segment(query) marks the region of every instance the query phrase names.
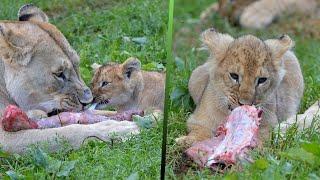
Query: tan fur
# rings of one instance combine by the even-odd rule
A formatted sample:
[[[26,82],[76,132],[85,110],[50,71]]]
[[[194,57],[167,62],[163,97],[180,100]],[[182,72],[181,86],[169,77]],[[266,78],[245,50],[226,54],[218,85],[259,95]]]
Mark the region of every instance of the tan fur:
[[[227,0],[219,0],[219,2],[212,5],[206,10],[202,13],[201,18],[203,20],[207,18],[213,11],[217,11],[221,16],[228,18],[230,22],[235,23],[239,22],[240,25],[244,27],[260,29],[265,27],[272,23],[276,18],[285,15],[299,14],[308,15],[313,15],[318,13],[320,4],[319,0],[237,0],[233,1]]]
[[[285,120],[297,112],[304,87],[302,73],[297,58],[290,49],[294,44],[288,36],[283,36],[278,39],[272,39],[264,41],[250,35],[243,36],[235,39],[228,35],[219,33],[212,29],[205,31],[202,35],[202,41],[208,48],[211,54],[209,60],[203,65],[194,70],[190,78],[189,85],[189,91],[197,106],[194,112],[189,118],[187,122],[190,133],[186,136],[177,139],[178,143],[189,145],[196,141],[204,140],[211,137],[215,129],[222,124],[231,111],[233,109],[243,104],[251,105],[255,105],[262,108],[264,112],[261,127],[262,138],[268,137],[269,128],[273,127],[283,120]],[[234,79],[230,73],[234,73],[238,75],[238,81]],[[260,78],[268,78],[262,83],[258,83]]]
[[[92,91],[94,95],[94,102],[98,102],[98,109],[102,109],[108,106],[113,106],[117,108],[117,110],[121,111],[133,109],[137,109],[141,110],[152,109],[163,110],[164,102],[164,86],[165,78],[164,74],[156,72],[149,72],[140,70],[141,65],[139,60],[134,58],[130,58],[122,64],[112,64],[102,66],[97,69],[92,80]],[[128,73],[131,75],[128,78]]]
[[[10,104],[16,104],[25,111],[28,111],[28,115],[34,117],[42,117],[55,110],[66,111],[78,111],[82,109],[84,105],[91,102],[93,98],[90,90],[85,84],[81,78],[79,72],[79,58],[77,54],[59,30],[54,26],[48,23],[46,15],[39,9],[32,5],[26,5],[21,8],[19,14],[21,21],[0,21],[0,116],[2,116],[5,107]],[[112,121],[89,125],[72,125],[60,128],[56,128],[39,130],[26,130],[12,133],[4,131],[0,126],[0,146],[3,150],[11,152],[24,152],[29,145],[45,141],[49,141],[51,150],[58,149],[58,143],[54,140],[58,137],[64,138],[75,148],[79,147],[85,139],[92,136],[105,140],[110,140],[110,134],[115,132],[121,134],[134,133],[138,131],[136,124],[132,122],[121,122]],[[26,15],[22,19],[21,15]]]

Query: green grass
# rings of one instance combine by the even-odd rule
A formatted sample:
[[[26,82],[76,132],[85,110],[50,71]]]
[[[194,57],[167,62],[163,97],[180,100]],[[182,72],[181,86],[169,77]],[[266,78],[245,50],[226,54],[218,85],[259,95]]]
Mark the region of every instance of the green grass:
[[[89,66],[94,62],[103,63],[109,61],[118,62],[122,62],[129,57],[134,56],[140,59],[143,65],[143,69],[150,70],[162,70],[166,60],[165,41],[167,18],[167,2],[160,0],[93,0],[89,1],[81,0],[54,0],[50,1],[36,0],[27,1],[21,0],[2,0],[0,3],[0,20],[17,19],[16,15],[19,7],[26,3],[32,2],[46,12],[50,18],[50,22],[58,27],[62,32],[81,57],[81,74],[87,84],[89,84],[92,76],[92,70]],[[68,175],[73,179],[82,179],[86,178],[94,179],[98,178],[111,179],[124,179],[131,175],[140,177],[142,179],[151,179],[158,178],[160,173],[161,141],[161,123],[158,127],[147,130],[143,130],[141,134],[123,143],[119,142],[107,143],[94,141],[84,146],[79,150],[71,150],[63,147],[59,153],[50,153],[40,152],[35,149],[23,156],[17,155],[12,155],[8,156],[0,153],[0,179],[4,178],[8,178],[7,173],[11,173],[11,177],[17,176],[18,177],[44,179],[54,179],[59,176],[59,172],[65,168]],[[124,37],[135,38],[145,38],[147,42],[130,42],[124,41]],[[47,167],[45,163],[49,163],[52,167]],[[40,162],[39,157],[43,157]],[[58,166],[59,163],[65,165]],[[72,170],[69,173],[68,168]]]
[[[176,0],[175,8],[175,34],[174,38],[175,70],[172,74],[174,87],[171,90],[172,109],[169,118],[169,122],[168,129],[169,133],[168,138],[167,177],[171,179],[210,179],[214,178],[237,179],[319,179],[320,175],[320,167],[319,163],[314,163],[312,159],[319,161],[320,137],[320,126],[314,126],[301,133],[297,133],[293,129],[286,134],[286,138],[272,139],[261,152],[253,151],[253,157],[258,162],[251,165],[244,165],[243,171],[239,172],[236,168],[232,168],[225,174],[217,174],[207,169],[200,169],[193,163],[187,160],[183,156],[184,149],[178,146],[175,142],[175,138],[179,137],[187,134],[186,124],[186,120],[195,107],[189,94],[187,86],[188,80],[193,69],[204,62],[208,57],[208,53],[203,51],[196,51],[201,45],[199,40],[199,36],[202,31],[211,27],[215,27],[218,31],[231,34],[235,37],[250,33],[255,35],[263,39],[273,38],[285,33],[289,34],[296,44],[294,50],[301,64],[305,82],[305,91],[300,110],[301,113],[320,98],[320,75],[319,71],[320,63],[320,44],[319,37],[311,38],[306,34],[300,32],[296,34],[284,30],[281,25],[286,24],[285,19],[280,19],[278,24],[260,31],[245,30],[231,25],[224,19],[218,15],[213,13],[211,17],[205,22],[199,22],[200,13],[214,1],[210,0]]]

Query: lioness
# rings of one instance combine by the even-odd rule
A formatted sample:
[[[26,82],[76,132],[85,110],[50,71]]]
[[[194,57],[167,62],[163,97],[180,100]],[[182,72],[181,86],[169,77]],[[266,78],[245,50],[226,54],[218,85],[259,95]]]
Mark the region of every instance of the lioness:
[[[212,137],[214,131],[226,118],[230,113],[232,109],[242,105],[255,105],[263,109],[263,113],[261,125],[261,138],[264,139],[268,137],[269,128],[297,113],[300,101],[303,94],[304,85],[303,78],[298,60],[294,54],[290,49],[293,45],[292,40],[286,35],[282,36],[278,39],[271,39],[263,41],[251,35],[242,36],[236,39],[227,34],[222,34],[217,32],[213,29],[208,29],[202,35],[202,41],[208,48],[211,55],[207,62],[194,70],[189,81],[189,91],[197,106],[194,112],[189,118],[187,123],[190,133],[186,136],[177,139],[178,143],[185,145],[190,145],[194,142],[203,140]]]
[[[98,103],[97,109],[103,109],[109,106],[115,106],[118,111],[133,110],[131,109],[145,110],[149,108],[159,110],[163,110],[164,102],[164,87],[165,78],[164,74],[156,72],[149,72],[140,70],[141,68],[141,64],[139,60],[135,58],[129,58],[122,64],[107,64],[100,67],[98,66],[93,77],[92,82],[92,90],[94,97],[94,102]]]
[[[25,5],[19,11],[19,21],[0,21],[0,109],[0,117],[5,107],[10,104],[16,104],[31,116],[42,116],[51,115],[61,111],[77,111],[82,110],[84,106],[92,101],[93,97],[91,91],[85,84],[81,78],[79,72],[79,58],[77,54],[62,34],[56,27],[49,23],[46,14],[36,7],[32,5]],[[13,152],[21,152],[25,151],[27,146],[34,143],[45,141],[51,141],[51,149],[58,148],[55,139],[59,136],[66,138],[73,147],[79,147],[86,138],[94,136],[105,140],[109,140],[109,133],[117,131],[125,132],[136,127],[136,125],[129,122],[123,122],[118,124],[128,125],[119,130],[115,129],[111,126],[113,122],[104,122],[91,125],[72,125],[60,128],[37,130],[27,130],[14,133],[5,132],[0,126],[0,142],[2,150]]]

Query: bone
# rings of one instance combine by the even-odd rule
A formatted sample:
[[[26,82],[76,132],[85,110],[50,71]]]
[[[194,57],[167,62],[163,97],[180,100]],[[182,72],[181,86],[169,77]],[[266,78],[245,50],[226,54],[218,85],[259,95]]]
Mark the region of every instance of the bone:
[[[258,135],[259,125],[261,118],[261,111],[252,106],[242,106],[233,110],[227,118],[227,120],[225,124],[218,128],[218,132],[216,136],[204,141],[193,144],[193,146],[186,150],[186,154],[198,164],[202,167],[209,167],[217,171],[218,166],[222,164],[227,167],[231,165],[235,164],[238,159],[249,159],[247,156],[247,151],[257,146]]]
[[[38,129],[55,128],[69,125],[74,124],[93,124],[99,122],[113,120],[122,121],[126,120],[131,121],[133,115],[138,115],[143,116],[143,111],[127,111],[119,113],[115,112],[103,113],[111,116],[107,116],[96,114],[95,110],[91,111],[89,110],[82,112],[63,112],[57,115],[41,119],[31,119],[27,117],[26,113],[16,106],[10,105],[6,107],[2,120],[2,126],[5,131],[14,132],[22,130],[31,129]]]

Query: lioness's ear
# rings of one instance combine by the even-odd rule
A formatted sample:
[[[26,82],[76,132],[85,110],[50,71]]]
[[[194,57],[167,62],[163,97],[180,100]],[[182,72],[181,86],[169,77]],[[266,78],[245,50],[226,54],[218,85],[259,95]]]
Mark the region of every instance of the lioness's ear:
[[[216,31],[214,28],[210,28],[202,33],[201,36],[201,41],[205,44],[203,45],[207,46],[210,52],[210,54],[214,56],[215,58],[220,60],[225,54],[229,46],[234,39],[234,38],[227,34],[224,34],[217,32]]]
[[[270,39],[265,41],[266,44],[270,49],[274,58],[279,59],[281,59],[284,54],[285,53],[294,46],[294,43],[288,35],[282,35],[280,38],[276,39]]]
[[[23,36],[23,34],[14,32],[14,31],[7,27],[3,24],[0,24],[0,57],[3,61],[5,63],[12,65],[18,64],[22,65],[26,65],[30,62],[32,55],[32,51],[33,47]]]
[[[28,4],[23,6],[19,9],[18,15],[19,21],[35,21],[44,22],[48,22],[48,16],[40,9],[32,4]]]
[[[126,77],[129,78],[131,77],[132,72],[137,71],[139,71],[141,68],[141,63],[138,59],[131,57],[129,58],[122,64],[123,68],[123,72]]]

